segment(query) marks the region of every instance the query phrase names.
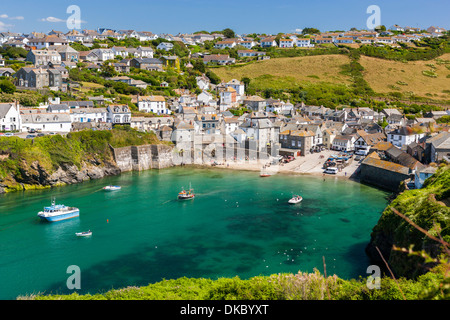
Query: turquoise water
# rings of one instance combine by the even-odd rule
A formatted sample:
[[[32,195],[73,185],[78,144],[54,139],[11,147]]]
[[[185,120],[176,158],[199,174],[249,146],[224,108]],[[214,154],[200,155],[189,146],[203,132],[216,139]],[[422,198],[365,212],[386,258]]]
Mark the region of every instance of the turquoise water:
[[[184,167],[127,174],[44,191],[30,191],[0,196],[0,299],[14,299],[19,295],[38,293],[73,293],[65,286],[68,278],[67,267],[77,264],[81,271],[81,293],[94,293],[127,286],[140,286],[166,279],[184,277],[202,277],[211,278],[239,276],[243,278],[285,272],[312,271],[316,268],[323,273],[323,255],[326,260],[328,274],[335,274],[346,279],[364,276],[369,263],[364,251],[372,230],[387,203],[387,193],[355,182],[330,178],[325,181],[318,177],[278,175],[261,179],[258,173],[210,169],[193,169]],[[39,220],[36,213],[50,203],[52,195],[56,197],[56,202],[80,208],[80,218],[55,223],[47,223]],[[182,186],[188,187],[190,182],[197,195],[194,200],[182,202],[175,200]],[[294,193],[300,193],[304,199],[301,204],[291,205],[286,203]],[[101,188],[107,184],[122,185],[122,191],[104,192]],[[93,230],[93,236],[89,238],[77,238],[75,232]]]

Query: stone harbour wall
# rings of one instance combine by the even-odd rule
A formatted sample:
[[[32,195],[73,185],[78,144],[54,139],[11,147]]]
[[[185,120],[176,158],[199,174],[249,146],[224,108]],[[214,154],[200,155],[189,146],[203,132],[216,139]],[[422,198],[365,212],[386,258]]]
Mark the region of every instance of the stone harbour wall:
[[[114,156],[115,162],[122,172],[135,171],[142,171],[152,169],[160,169],[170,167],[174,165],[173,160],[172,147],[163,145],[144,145],[142,146],[131,146],[119,148],[112,148],[111,146]]]

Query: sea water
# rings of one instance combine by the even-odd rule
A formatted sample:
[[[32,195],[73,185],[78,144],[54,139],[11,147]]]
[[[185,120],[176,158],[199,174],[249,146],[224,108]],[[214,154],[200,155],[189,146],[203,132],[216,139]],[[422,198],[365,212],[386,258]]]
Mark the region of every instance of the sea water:
[[[80,293],[95,293],[128,286],[141,286],[167,279],[186,277],[203,277],[213,279],[238,276],[245,279],[255,276],[282,273],[312,272],[315,268],[323,273],[323,257],[326,261],[327,275],[335,274],[345,279],[367,276],[366,272],[369,262],[364,250],[370,239],[370,234],[387,203],[388,193],[353,181],[309,176],[277,175],[267,178],[260,178],[259,173],[218,169],[178,168],[128,173],[117,176],[49,190],[13,193],[0,196],[0,299],[15,299],[18,295],[72,293],[67,284],[73,266],[79,267]],[[80,208],[80,217],[55,223],[42,222],[36,214],[50,203],[53,196],[57,203]],[[177,196],[182,187],[189,188],[190,183],[197,196],[192,201],[178,201]],[[291,205],[287,202],[295,193],[304,197],[300,204]],[[101,189],[106,185],[121,185],[121,191],[107,192]],[[92,237],[76,237],[75,232],[93,231]]]

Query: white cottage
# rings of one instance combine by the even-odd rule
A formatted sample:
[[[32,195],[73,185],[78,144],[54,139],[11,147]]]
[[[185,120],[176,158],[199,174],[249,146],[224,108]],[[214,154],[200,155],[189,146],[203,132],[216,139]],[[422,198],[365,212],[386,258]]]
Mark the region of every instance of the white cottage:
[[[109,105],[107,108],[108,115],[107,117],[107,121],[108,123],[119,124],[129,124],[131,120],[131,111],[130,111],[128,106],[126,105],[119,105],[115,104],[117,105]]]
[[[20,106],[13,103],[0,103],[0,131],[21,131],[21,123],[20,110]]]

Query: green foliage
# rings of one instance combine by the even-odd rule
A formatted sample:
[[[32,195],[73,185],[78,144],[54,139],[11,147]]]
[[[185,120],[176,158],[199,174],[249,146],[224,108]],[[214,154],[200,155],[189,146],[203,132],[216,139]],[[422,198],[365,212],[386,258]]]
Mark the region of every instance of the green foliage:
[[[438,75],[432,70],[425,70],[421,72],[423,73],[422,74],[428,77],[437,78]]]
[[[447,52],[450,43],[444,38],[441,39],[437,38],[432,39],[430,38],[421,43],[414,43],[421,48],[407,47],[396,48],[387,45],[380,47],[381,46],[365,45],[361,46],[358,50],[360,53],[367,56],[390,60],[403,61],[432,60]]]
[[[69,45],[74,49],[78,51],[90,51],[91,49],[82,44],[77,42],[74,42]]]
[[[16,88],[14,84],[10,81],[6,79],[2,80],[0,80],[0,92],[5,92],[3,93],[11,94],[15,92],[16,90]]]
[[[449,299],[449,290],[441,291],[440,284],[444,280],[443,271],[437,268],[413,281],[402,278],[396,281],[386,277],[381,278],[381,284],[380,289],[367,289],[367,279],[342,280],[336,276],[325,277],[316,270],[312,273],[282,274],[276,274],[268,276],[259,276],[248,279],[232,278],[220,278],[216,280],[201,278],[196,279],[184,277],[172,280],[167,280],[141,287],[129,287],[121,289],[115,289],[102,294],[91,294],[81,295],[77,293],[69,295],[41,295],[25,297],[19,297],[19,299],[52,300],[257,300],[261,301],[280,300],[402,300],[404,295],[407,300],[430,299]]]
[[[359,63],[360,56],[360,52],[356,49],[351,49],[349,53],[350,63],[342,66],[342,74],[351,76],[353,81],[353,90],[356,95],[370,95],[375,94],[373,90],[365,80],[363,76],[364,67]]]
[[[303,29],[302,32],[303,35],[308,34],[320,34],[320,30],[316,28],[311,27],[307,27]]]
[[[26,58],[28,51],[25,49],[17,47],[6,46],[0,48],[0,53],[4,58],[8,59],[15,60],[18,58]]]
[[[443,116],[437,119],[436,122],[439,123],[445,123],[449,124],[450,122],[450,115],[445,115],[447,116]]]
[[[268,48],[264,50],[268,53],[266,54],[272,58],[293,57],[314,56],[318,55],[339,54],[347,54],[348,50],[343,48],[339,48],[334,46],[333,47],[321,48],[320,47],[312,49],[304,50],[306,49],[296,48],[283,49],[275,48]]]
[[[233,38],[235,37],[235,33],[232,29],[228,28],[227,28],[223,30],[222,33],[226,38]]]
[[[376,239],[388,235],[392,238],[393,243],[396,247],[403,248],[408,248],[412,245],[415,252],[422,250],[432,258],[436,258],[442,251],[439,244],[422,233],[409,223],[393,212],[391,208],[393,208],[408,218],[414,223],[430,233],[435,233],[437,229],[441,230],[440,234],[445,239],[450,238],[450,208],[440,201],[450,198],[450,171],[448,165],[438,169],[436,173],[426,180],[422,189],[412,190],[406,191],[398,195],[385,210],[378,223],[373,230],[372,239]],[[419,256],[409,256],[405,253],[401,251],[391,251],[388,263],[395,273],[401,276],[406,276],[414,278],[423,273],[424,259]]]
[[[216,84],[220,84],[221,80],[213,71],[209,70],[208,71],[207,69],[206,76],[210,79],[211,83],[218,85]]]

